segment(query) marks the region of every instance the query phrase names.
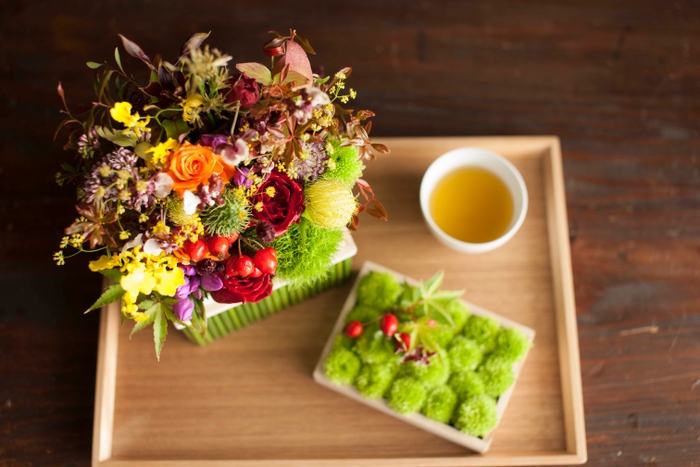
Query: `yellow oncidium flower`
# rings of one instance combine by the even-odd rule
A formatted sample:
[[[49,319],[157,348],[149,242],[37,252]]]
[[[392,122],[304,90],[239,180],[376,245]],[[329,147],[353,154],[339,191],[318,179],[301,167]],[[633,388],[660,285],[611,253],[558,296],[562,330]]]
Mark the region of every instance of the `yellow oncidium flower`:
[[[133,318],[134,318],[134,321],[138,322],[142,322],[147,320],[148,319],[148,315],[146,313],[142,312],[136,312]]]
[[[178,148],[178,142],[174,139],[168,137],[168,140],[157,145],[147,150],[146,149],[146,153],[152,153],[153,155],[152,162],[155,164],[159,164],[166,165],[168,161],[170,152]]]
[[[182,102],[183,110],[183,118],[186,122],[191,123],[197,120],[198,116],[198,113],[195,109],[203,105],[204,101],[202,96],[199,94],[191,94]]]
[[[111,269],[118,266],[121,266],[121,260],[119,255],[113,254],[111,257],[106,255],[101,256],[98,260],[91,261],[89,264],[89,269],[94,272],[95,272],[107,269]]]
[[[116,121],[123,124],[126,128],[122,132],[123,134],[128,135],[133,132],[133,133],[138,139],[147,129],[151,116],[141,117],[138,112],[131,114],[132,106],[129,102],[116,102],[110,110],[111,117]]]

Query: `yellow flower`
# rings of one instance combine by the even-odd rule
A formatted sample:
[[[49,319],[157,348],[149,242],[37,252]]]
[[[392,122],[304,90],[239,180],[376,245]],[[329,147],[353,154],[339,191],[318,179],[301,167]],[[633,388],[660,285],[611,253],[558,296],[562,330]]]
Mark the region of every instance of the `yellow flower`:
[[[270,186],[266,188],[265,193],[267,196],[271,197],[271,198],[275,196],[276,192],[275,188],[272,186]]]
[[[66,248],[67,244],[68,245],[70,238],[71,237],[65,236],[61,239],[60,246],[61,249]]]
[[[198,116],[198,112],[195,109],[201,106],[204,102],[202,96],[198,94],[190,94],[187,98],[183,103],[183,118],[185,121],[190,123],[196,121]]]
[[[53,258],[57,265],[60,266],[64,265],[65,263],[65,261],[64,256],[62,251],[55,252]]]
[[[349,93],[350,98],[355,99],[357,97],[357,93],[354,89],[350,88]]]
[[[264,206],[262,202],[259,202],[254,205],[254,209],[259,212],[261,212],[262,211]]]
[[[156,283],[155,289],[157,292],[165,296],[174,296],[178,287],[179,287],[185,283],[184,271],[180,267],[176,267],[171,270],[164,269],[164,268],[156,273],[157,285]]]
[[[177,141],[169,137],[168,140],[160,143],[156,146],[145,151],[148,153],[153,153],[152,163],[157,164],[167,165],[169,154],[173,150],[177,149],[178,145]]]
[[[147,221],[148,221],[149,217],[147,214],[143,213],[139,216],[138,221],[139,223],[143,223]]]
[[[136,312],[134,316],[134,321],[138,322],[142,322],[148,319],[148,315],[143,312]]]
[[[105,255],[101,256],[98,260],[92,261],[89,264],[89,269],[94,272],[107,269],[111,269],[121,265],[121,261],[119,255],[114,254],[110,257]]]
[[[150,121],[150,115],[143,118],[137,112],[131,115],[132,105],[127,102],[116,102],[110,110],[111,117],[116,121],[122,124],[127,128],[121,132],[126,135],[132,131],[136,137],[140,137],[143,132],[147,130],[147,126]]]
[[[122,287],[126,292],[125,296],[127,302],[134,303],[140,292],[148,296],[152,292],[156,284],[156,280],[152,272],[148,270],[145,264],[140,262],[131,262],[126,265],[128,273],[121,278],[120,283]]]
[[[152,232],[154,236],[165,236],[169,234],[170,232],[170,227],[166,225],[164,221],[161,220],[153,227]]]
[[[129,231],[124,230],[119,233],[119,238],[122,240],[127,240],[129,237],[130,239],[131,234]]]
[[[341,102],[345,104],[348,103],[349,99],[350,98],[346,95],[340,97]]]

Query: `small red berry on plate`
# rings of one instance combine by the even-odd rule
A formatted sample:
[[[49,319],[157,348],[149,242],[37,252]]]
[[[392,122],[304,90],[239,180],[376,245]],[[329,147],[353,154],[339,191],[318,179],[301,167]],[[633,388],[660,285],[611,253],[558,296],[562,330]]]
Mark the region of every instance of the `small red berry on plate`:
[[[276,250],[272,248],[263,248],[265,249],[258,250],[254,256],[253,260],[257,268],[261,271],[268,274],[274,274],[276,270],[277,264],[276,254]]]
[[[245,255],[238,258],[236,262],[236,268],[240,276],[245,277],[249,276],[250,274],[254,272],[255,268],[252,258],[246,255]]]
[[[210,253],[216,256],[222,260],[228,251],[230,244],[227,238],[222,236],[216,236],[208,239],[208,246]]]
[[[398,320],[396,316],[390,313],[385,315],[381,318],[380,325],[381,330],[384,334],[390,337],[396,333],[398,329]]]
[[[427,325],[431,327],[435,327],[437,324],[437,323],[434,319],[430,319],[426,322],[426,326]]]
[[[350,321],[345,327],[345,335],[352,338],[357,338],[362,334],[363,330],[363,324],[358,321]]]
[[[249,277],[256,278],[257,278],[263,275],[263,272],[261,271],[256,267]]]

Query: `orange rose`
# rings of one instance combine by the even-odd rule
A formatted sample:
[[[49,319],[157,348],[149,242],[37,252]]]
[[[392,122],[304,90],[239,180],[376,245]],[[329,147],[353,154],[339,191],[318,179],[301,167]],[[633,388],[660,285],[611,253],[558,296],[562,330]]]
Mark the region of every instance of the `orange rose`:
[[[235,169],[227,167],[221,160],[220,156],[214,153],[209,147],[197,145],[193,145],[188,142],[184,142],[179,149],[175,151],[171,154],[168,174],[174,181],[173,188],[182,198],[187,190],[194,192],[200,184],[207,185],[212,174],[216,173],[227,183]]]

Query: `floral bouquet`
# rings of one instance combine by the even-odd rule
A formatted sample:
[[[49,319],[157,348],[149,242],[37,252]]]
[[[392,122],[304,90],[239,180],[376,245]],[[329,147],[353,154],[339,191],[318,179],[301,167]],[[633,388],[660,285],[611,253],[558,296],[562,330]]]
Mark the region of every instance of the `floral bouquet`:
[[[156,353],[159,357],[170,321],[203,334],[207,333],[205,297],[221,303],[257,302],[271,295],[275,276],[293,285],[309,284],[324,275],[341,243],[345,227],[356,228],[362,210],[386,221],[386,212],[362,177],[364,162],[373,158],[372,150],[387,154],[389,149],[368,139],[373,112],[348,110],[341,107],[358,94],[344,83],[352,71],[348,67],[330,76],[313,73],[307,54],[315,54],[308,42],[291,30],[288,36],[278,34],[262,48],[271,64],[238,63],[232,73],[227,64],[233,58],[203,44],[209,33],[197,33],[185,42],[175,63],[164,61],[158,53],[151,59],[137,44],[121,36],[124,50],[147,66],[150,76],[145,85],[124,71],[118,47],[115,51],[116,68],[106,63],[87,62],[89,68],[96,70],[96,101],[73,114],[68,108],[61,84],[57,87],[67,117],[60,127],[70,131],[66,148],[77,151],[75,164],[63,163],[56,182],[76,184],[79,216],[66,230],[55,259],[58,264],[80,252],[102,252],[101,258],[90,262],[89,268],[115,281],[88,311],[121,300],[122,317],[135,320],[134,333],[153,323]]]

